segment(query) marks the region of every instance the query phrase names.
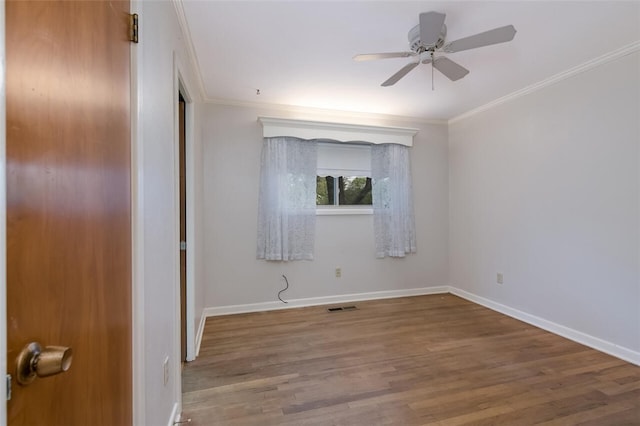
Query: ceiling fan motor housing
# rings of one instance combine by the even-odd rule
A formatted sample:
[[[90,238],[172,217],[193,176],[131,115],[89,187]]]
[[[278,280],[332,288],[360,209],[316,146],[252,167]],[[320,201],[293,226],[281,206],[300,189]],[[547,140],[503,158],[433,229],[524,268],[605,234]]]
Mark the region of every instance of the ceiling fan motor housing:
[[[420,39],[420,25],[417,25],[410,30],[408,34],[408,40],[410,44],[410,48],[413,52],[420,53],[427,51],[433,51],[441,48],[444,44],[445,39],[447,31],[446,25],[443,24],[438,40],[434,45],[424,45]]]

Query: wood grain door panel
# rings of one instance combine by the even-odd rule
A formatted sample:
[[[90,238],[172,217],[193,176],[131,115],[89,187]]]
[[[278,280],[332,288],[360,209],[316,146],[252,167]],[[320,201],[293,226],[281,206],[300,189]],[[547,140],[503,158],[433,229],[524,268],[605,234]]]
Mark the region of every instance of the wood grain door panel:
[[[13,373],[15,358],[24,345],[32,341],[47,345],[70,346],[74,353],[70,371],[56,376],[40,379],[25,387],[13,382],[13,397],[8,406],[9,425],[126,425],[132,422],[131,340],[130,63],[130,45],[127,40],[129,1],[6,1],[7,114],[7,281],[8,372]]]

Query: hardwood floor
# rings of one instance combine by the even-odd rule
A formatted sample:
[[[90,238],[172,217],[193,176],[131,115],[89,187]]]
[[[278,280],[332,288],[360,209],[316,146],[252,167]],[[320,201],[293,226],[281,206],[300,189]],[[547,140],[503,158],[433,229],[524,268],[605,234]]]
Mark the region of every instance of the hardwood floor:
[[[183,374],[183,413],[196,425],[528,425],[640,425],[640,367],[631,364],[531,326],[449,294],[361,302],[355,303],[358,309],[329,313],[326,306],[216,317],[207,320],[199,357],[185,366]]]

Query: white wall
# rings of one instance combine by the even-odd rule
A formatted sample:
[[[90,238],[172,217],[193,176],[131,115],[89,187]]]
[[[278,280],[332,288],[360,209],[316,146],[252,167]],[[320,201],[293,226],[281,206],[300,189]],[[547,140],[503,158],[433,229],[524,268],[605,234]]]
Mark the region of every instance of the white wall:
[[[138,1],[132,4],[133,11],[140,14],[140,43],[134,47],[138,69],[137,90],[139,103],[135,162],[133,166],[136,190],[134,233],[136,251],[134,257],[139,262],[134,281],[135,291],[134,314],[137,328],[135,332],[134,351],[140,347],[143,353],[135,353],[134,375],[137,379],[135,424],[172,425],[174,415],[179,412],[181,403],[179,318],[178,233],[179,214],[177,196],[178,192],[177,135],[177,106],[178,74],[182,75],[184,86],[191,95],[197,95],[194,77],[186,54],[187,50],[179,26],[173,2]],[[164,385],[163,360],[169,356],[169,382]],[[194,114],[197,120],[199,106],[195,103]],[[197,130],[194,139],[197,145],[200,138]],[[198,154],[201,149],[195,146],[193,151]],[[199,130],[199,124],[195,121],[194,127]]]
[[[454,122],[449,129],[450,193],[450,284],[468,292],[638,353],[640,349],[640,81],[640,53],[636,52],[471,117]],[[496,284],[496,272],[504,272],[504,285]]]
[[[285,284],[281,275],[285,273],[291,286],[281,297],[295,299],[440,286],[448,284],[448,210],[447,125],[385,121],[376,123],[382,125],[419,128],[412,151],[414,194],[418,252],[403,259],[375,259],[372,216],[317,216],[315,255],[314,261],[270,262],[256,260],[257,211],[262,128],[256,120],[259,115],[306,119],[311,118],[297,114],[236,106],[206,105],[203,115],[204,193],[204,229],[206,272],[206,307],[215,307],[277,301],[277,293]],[[342,278],[335,278],[335,267],[342,267]],[[344,121],[344,118],[320,117],[326,121]]]

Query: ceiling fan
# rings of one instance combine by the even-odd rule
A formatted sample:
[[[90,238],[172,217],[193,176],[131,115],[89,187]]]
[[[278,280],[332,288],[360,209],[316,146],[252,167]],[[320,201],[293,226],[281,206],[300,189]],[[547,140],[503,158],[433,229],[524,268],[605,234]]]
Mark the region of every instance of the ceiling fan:
[[[353,60],[362,61],[379,59],[412,57],[412,61],[406,65],[380,85],[385,87],[393,85],[421,63],[426,64],[431,63],[432,67],[439,71],[452,81],[459,80],[468,74],[470,71],[445,56],[435,56],[435,53],[452,53],[486,46],[510,41],[514,38],[516,31],[513,25],[504,26],[453,41],[445,43],[447,29],[444,23],[446,14],[431,11],[419,14],[419,24],[409,31],[408,38],[411,51],[381,53],[361,54],[354,56]]]

